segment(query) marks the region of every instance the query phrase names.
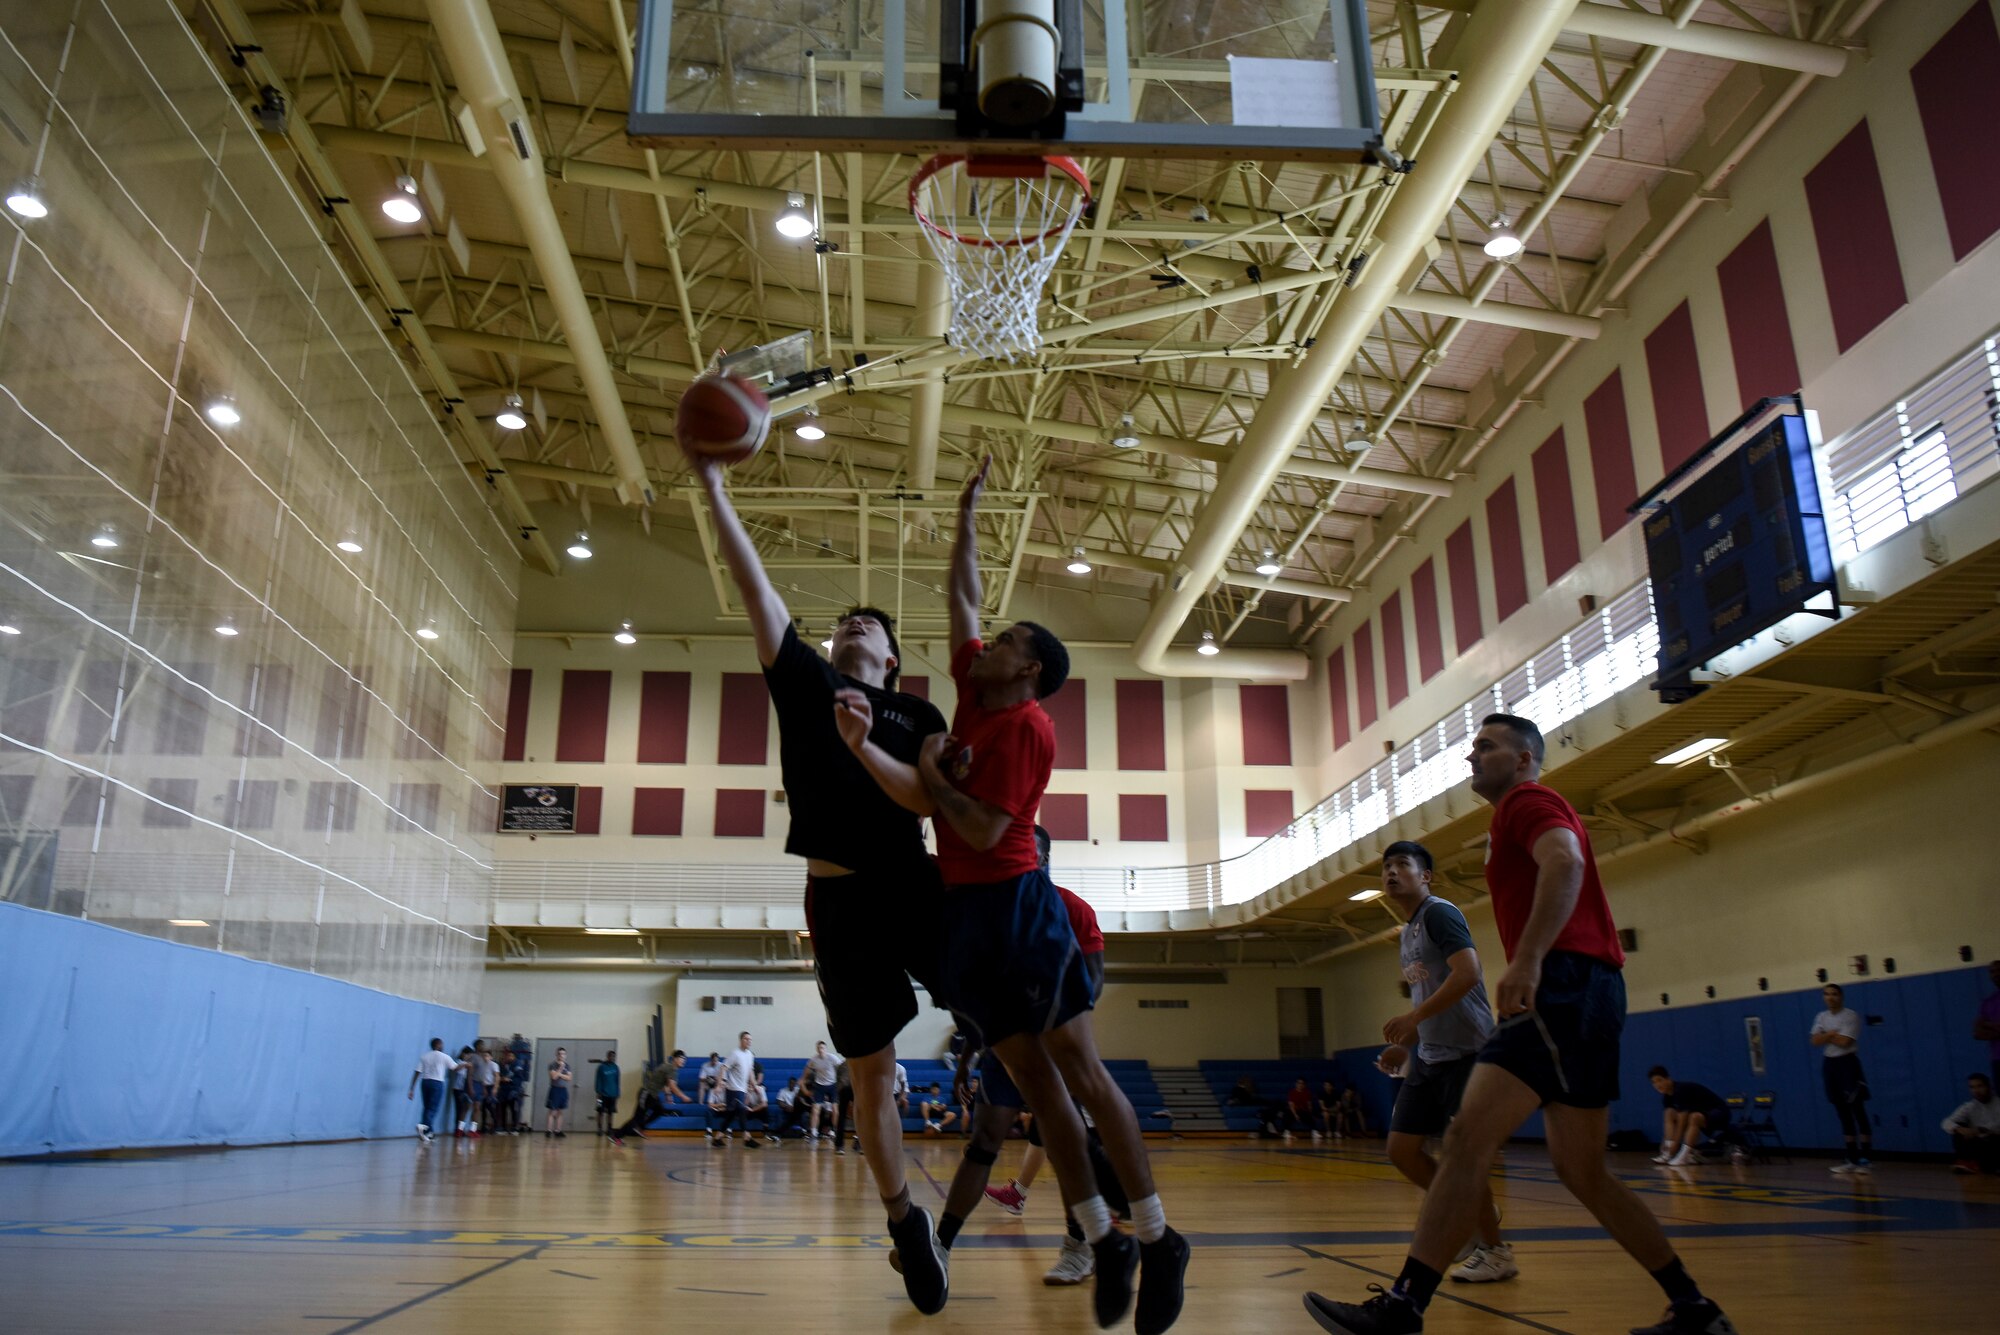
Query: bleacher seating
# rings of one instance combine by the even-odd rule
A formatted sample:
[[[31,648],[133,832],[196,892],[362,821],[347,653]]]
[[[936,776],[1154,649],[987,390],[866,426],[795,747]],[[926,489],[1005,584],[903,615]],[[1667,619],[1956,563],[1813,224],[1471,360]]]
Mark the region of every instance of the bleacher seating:
[[[1154,1116],[1164,1110],[1164,1103],[1145,1060],[1107,1060],[1105,1066],[1133,1106],[1143,1130],[1158,1131],[1166,1129],[1167,1121]],[[947,1063],[932,1058],[903,1061],[909,1077],[911,1094],[911,1113],[902,1120],[905,1134],[922,1134],[923,1122],[914,1114],[931,1082],[936,1082],[948,1098],[954,1070]],[[668,1112],[649,1123],[648,1130],[699,1132],[704,1125],[704,1110],[699,1104],[675,1103]],[[767,1092],[773,1097],[804,1070],[805,1058],[760,1058]],[[683,1066],[680,1076],[681,1089],[691,1097],[697,1094],[700,1064],[693,1061]]]
[[[1285,1101],[1296,1079],[1303,1077],[1317,1099],[1323,1081],[1333,1080],[1337,1089],[1354,1082],[1346,1064],[1334,1060],[1278,1059],[1274,1060],[1203,1060],[1198,1066],[1223,1113],[1225,1123],[1230,1131],[1255,1132],[1261,1128],[1261,1106]],[[1225,1102],[1245,1075],[1251,1077],[1261,1101],[1260,1107],[1232,1106]],[[1369,1113],[1369,1130],[1378,1132],[1381,1127]]]

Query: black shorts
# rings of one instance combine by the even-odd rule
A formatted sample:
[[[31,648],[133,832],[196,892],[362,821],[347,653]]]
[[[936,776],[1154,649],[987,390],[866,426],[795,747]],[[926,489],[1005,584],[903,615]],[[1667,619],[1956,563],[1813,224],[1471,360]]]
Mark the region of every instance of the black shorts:
[[[596,1111],[600,1114],[612,1115],[616,1113],[618,1100],[616,1097],[609,1097],[599,1096],[596,1101]]]
[[[1464,1091],[1479,1057],[1475,1054],[1436,1063],[1426,1063],[1412,1052],[1394,1104],[1390,1125],[1391,1133],[1428,1137],[1442,1135],[1459,1109]]]
[[[829,878],[809,877],[804,904],[815,953],[815,972],[834,1048],[851,1056],[866,1056],[887,1048],[919,1010],[911,977],[937,997],[941,884],[934,863],[925,858],[894,874],[869,872]]]
[[[985,1048],[1019,1034],[1050,1032],[1093,1007],[1092,984],[1063,904],[1046,872],[1038,870],[1002,882],[950,886],[945,895],[942,978],[948,980],[946,1002],[959,1017],[975,1027]]]
[[[1505,1018],[1476,1060],[1501,1067],[1530,1087],[1543,1103],[1590,1109],[1606,1107],[1618,1098],[1619,1045],[1626,1012],[1626,992],[1621,970],[1601,960],[1573,952],[1556,951],[1545,960],[1533,1011]]]

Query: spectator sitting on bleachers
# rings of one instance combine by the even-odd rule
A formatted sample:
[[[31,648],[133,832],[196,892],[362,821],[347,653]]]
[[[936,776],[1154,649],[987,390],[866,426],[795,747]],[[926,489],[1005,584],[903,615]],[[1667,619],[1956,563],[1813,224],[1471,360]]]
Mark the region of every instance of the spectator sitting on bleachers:
[[[1968,1090],[1971,1097],[1942,1122],[1942,1129],[1951,1135],[1954,1151],[1953,1171],[1962,1175],[1982,1172],[2000,1174],[2000,1097],[1996,1099],[1990,1077],[1975,1072],[1967,1078]]]
[[[720,1087],[723,1067],[719,1052],[711,1052],[709,1059],[700,1070],[697,1097],[699,1101],[705,1104],[709,1103],[712,1089]]]
[[[1315,1115],[1313,1096],[1302,1076],[1296,1080],[1286,1099],[1285,1133],[1288,1138],[1294,1130],[1310,1130],[1314,1139],[1318,1140],[1321,1134],[1318,1119]]]
[[[894,1066],[893,1096],[899,1118],[909,1117],[909,1079],[907,1070],[903,1064],[899,1062]]]
[[[927,1133],[937,1135],[950,1128],[958,1119],[958,1114],[943,1094],[940,1082],[933,1082],[920,1104],[920,1115]]]
[[[1332,1139],[1341,1138],[1335,1127],[1338,1102],[1338,1093],[1332,1080],[1324,1080],[1315,1101],[1315,1112],[1318,1123],[1318,1130]]]
[[[759,1065],[753,1067],[751,1083],[746,1095],[745,1134],[750,1135],[750,1123],[754,1121],[763,1129],[764,1138],[769,1142],[776,1143],[780,1137],[773,1131],[770,1104],[765,1085],[763,1068]]]
[[[1365,1115],[1358,1090],[1350,1085],[1339,1092],[1332,1129],[1340,1135],[1351,1138],[1369,1135]]]
[[[728,1123],[727,1099],[720,1079],[711,1081],[704,1078],[704,1132],[713,1140],[719,1137],[721,1131]]]
[[[1663,1099],[1663,1136],[1654,1163],[1675,1167],[1685,1167],[1701,1162],[1699,1148],[1704,1132],[1713,1138],[1728,1130],[1730,1115],[1726,1102],[1710,1088],[1694,1082],[1674,1080],[1664,1065],[1656,1065],[1648,1071],[1649,1081]]]
[[[1254,1078],[1247,1074],[1240,1077],[1235,1086],[1225,1100],[1225,1106],[1262,1108],[1266,1101],[1256,1088]]]
[[[797,1078],[789,1078],[785,1088],[776,1095],[777,1117],[776,1135],[782,1137],[805,1136],[804,1121],[811,1109],[810,1095],[802,1088]]]

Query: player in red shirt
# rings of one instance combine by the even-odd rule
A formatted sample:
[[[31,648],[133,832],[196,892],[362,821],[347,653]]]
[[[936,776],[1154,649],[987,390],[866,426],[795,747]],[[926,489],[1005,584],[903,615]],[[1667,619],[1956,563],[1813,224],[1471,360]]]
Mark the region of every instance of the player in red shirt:
[[[1188,1245],[1165,1221],[1136,1116],[1097,1055],[1089,1014],[1093,998],[1074,930],[1035,847],[1034,818],[1054,765],[1054,728],[1038,701],[1059,689],[1068,672],[1068,653],[1054,634],[1030,621],[1011,624],[988,646],[979,639],[981,591],[975,518],[990,456],[967,482],[961,498],[950,579],[951,665],[959,696],[950,732],[925,739],[916,770],[935,812],[940,863],[945,881],[942,979],[947,980],[945,1001],[1000,1058],[1037,1117],[1066,1202],[1094,1249],[1095,1315],[1101,1328],[1118,1323],[1133,1305],[1133,1277],[1142,1267],[1135,1320],[1137,1335],[1158,1335],[1173,1324],[1181,1310]],[[1129,1193],[1138,1244],[1113,1228],[1111,1210],[1092,1179],[1085,1127],[1069,1097],[1072,1091],[1094,1118],[1117,1176]],[[841,725],[862,762],[893,797],[908,790],[908,768],[887,757],[854,726]]]
[[[1608,1104],[1617,1097],[1619,1042],[1625,1016],[1622,952],[1582,819],[1562,797],[1538,782],[1546,746],[1535,723],[1516,716],[1495,713],[1484,718],[1469,755],[1473,792],[1494,807],[1485,873],[1509,966],[1494,992],[1500,1027],[1480,1054],[1420,1213],[1409,1256],[1393,1289],[1355,1306],[1307,1294],[1306,1307],[1324,1329],[1354,1335],[1405,1335],[1423,1330],[1423,1313],[1453,1255],[1473,1230],[1490,1163],[1514,1131],[1539,1107],[1544,1114],[1548,1151],[1561,1182],[1663,1288],[1670,1303],[1662,1322],[1633,1330],[1632,1335],[1735,1335],[1736,1329],[1717,1304],[1702,1295],[1647,1206],[1609,1170],[1605,1157]]]

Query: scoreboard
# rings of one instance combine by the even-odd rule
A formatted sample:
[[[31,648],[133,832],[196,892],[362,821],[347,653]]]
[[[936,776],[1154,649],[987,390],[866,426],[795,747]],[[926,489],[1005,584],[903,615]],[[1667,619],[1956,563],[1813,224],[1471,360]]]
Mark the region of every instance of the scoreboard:
[[[1642,519],[1660,645],[1655,690],[1670,704],[1704,689],[1690,678],[1694,669],[1798,611],[1808,610],[1807,601],[1835,590],[1835,573],[1803,405],[1795,397],[1763,400],[1634,506]]]

